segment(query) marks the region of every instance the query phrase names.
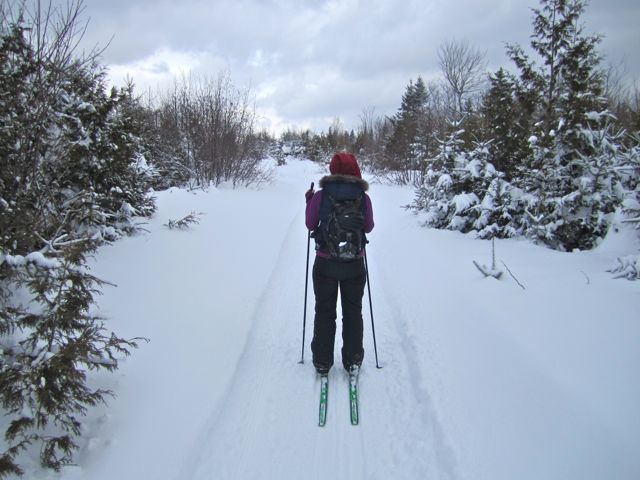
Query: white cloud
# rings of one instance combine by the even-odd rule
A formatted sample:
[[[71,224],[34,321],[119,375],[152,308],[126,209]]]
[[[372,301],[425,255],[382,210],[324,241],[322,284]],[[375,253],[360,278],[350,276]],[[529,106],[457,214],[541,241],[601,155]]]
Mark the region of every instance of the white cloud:
[[[252,87],[258,107],[273,125],[298,125],[326,129],[335,117],[341,117],[348,129],[357,126],[359,113],[365,107],[375,107],[378,114],[391,114],[396,110],[407,83],[419,75],[430,79],[438,74],[437,49],[445,40],[464,39],[487,54],[488,68],[494,70],[500,66],[512,67],[505,53],[505,43],[518,43],[527,48],[531,29],[531,8],[539,6],[538,1],[492,0],[365,0],[184,0],[177,2],[166,0],[85,0],[86,14],[91,17],[86,40],[87,45],[104,44],[114,35],[103,61],[110,66],[110,77],[118,84],[128,73],[138,86],[147,89],[172,82],[172,76],[190,72],[211,77],[227,71],[237,88]],[[640,15],[640,4],[635,0],[591,0],[584,20],[590,30],[605,34],[601,49],[613,64],[625,58],[631,75],[640,78],[640,58],[636,23]]]
[[[155,90],[158,86],[163,88],[172,84],[174,79],[190,72],[198,70],[204,62],[205,54],[199,53],[174,51],[163,48],[153,53],[149,56],[127,64],[114,64],[109,66],[109,79],[115,85],[123,85],[127,78],[132,78],[138,89],[145,91],[149,89]]]

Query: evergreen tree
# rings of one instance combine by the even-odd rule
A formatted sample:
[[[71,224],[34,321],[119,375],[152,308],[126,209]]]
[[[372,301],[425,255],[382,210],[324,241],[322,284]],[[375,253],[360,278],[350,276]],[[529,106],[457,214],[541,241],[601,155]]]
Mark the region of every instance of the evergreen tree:
[[[468,194],[472,194],[478,197],[477,205],[465,212],[467,229],[476,231],[479,238],[487,239],[496,237],[501,238],[507,238],[520,235],[521,231],[518,219],[521,211],[518,200],[520,192],[507,181],[503,172],[496,170],[492,162],[493,157],[491,152],[492,142],[476,142],[474,149],[469,152],[467,166],[461,173],[462,177],[459,182],[466,185],[465,189]]]
[[[404,184],[416,180],[416,174],[419,170],[422,162],[426,157],[427,153],[428,134],[425,123],[427,113],[426,108],[428,93],[424,81],[419,76],[415,83],[411,80],[402,98],[400,109],[391,120],[393,129],[385,147],[385,151],[391,168],[404,177]]]
[[[108,97],[104,91],[103,72],[94,59],[74,59],[69,49],[80,5],[74,3],[60,23],[26,24],[23,16],[14,21],[5,16],[0,16],[0,122],[0,401],[8,426],[5,435],[7,451],[0,453],[0,477],[10,473],[21,474],[17,455],[31,445],[40,448],[42,464],[55,470],[70,462],[80,430],[80,420],[89,408],[109,397],[109,392],[87,386],[87,370],[118,368],[117,354],[128,353],[136,344],[107,331],[99,318],[89,312],[101,283],[87,271],[85,258],[104,240],[135,229],[132,214],[150,215],[154,204],[147,194],[149,169],[145,168],[135,103],[130,91],[115,91]]]
[[[468,152],[463,151],[462,129],[456,128],[441,146],[441,153],[432,160],[426,178],[425,185],[418,189],[416,198],[410,208],[426,213],[426,225],[438,228],[443,228],[465,232],[476,230],[480,238],[511,237],[519,234],[516,219],[518,211],[517,191],[504,178],[504,174],[496,170],[491,162],[490,145],[485,142],[476,142],[473,149]]]
[[[50,179],[51,191],[60,198],[55,202],[73,210],[69,221],[73,230],[95,239],[114,240],[124,233],[135,231],[133,216],[150,216],[155,208],[152,198],[147,193],[153,172],[146,162],[142,137],[142,120],[136,117],[137,103],[133,96],[133,85],[120,89],[112,89],[110,95],[106,96],[102,70],[92,65],[85,69],[78,69],[73,72],[72,90],[64,87],[55,107],[62,115],[57,116],[56,129],[59,133],[53,146],[45,155],[42,167]]]
[[[465,131],[461,127],[461,122],[450,122],[451,132],[445,140],[439,142],[440,150],[435,157],[426,161],[425,166],[426,173],[423,184],[416,190],[416,197],[409,207],[415,210],[424,212],[426,216],[425,225],[437,228],[448,228],[453,217],[457,212],[456,207],[452,202],[453,198],[460,193],[461,186],[456,181],[454,170],[465,163],[463,156],[463,142],[461,138]]]
[[[480,199],[477,218],[472,226],[478,233],[479,238],[488,239],[496,237],[501,238],[517,237],[522,234],[521,226],[519,220],[522,214],[519,200],[521,191],[515,188],[496,171],[488,168],[484,179],[489,183],[483,191],[484,195]]]
[[[79,447],[73,439],[81,434],[81,419],[89,408],[105,401],[112,392],[87,386],[87,371],[104,369],[112,371],[118,368],[118,355],[127,354],[137,346],[136,341],[124,340],[107,331],[99,318],[89,313],[101,282],[85,270],[85,256],[95,244],[84,242],[58,248],[59,259],[34,252],[26,256],[0,254],[1,273],[4,280],[10,275],[17,284],[28,288],[32,294],[28,308],[5,297],[0,312],[0,335],[2,339],[2,368],[0,372],[0,401],[6,417],[11,421],[4,435],[9,447],[0,458],[0,476],[10,473],[22,474],[21,469],[14,458],[31,445],[40,445],[40,457],[43,466],[57,470],[72,462],[73,451]]]
[[[485,124],[483,135],[485,139],[490,140],[489,149],[491,162],[498,171],[503,172],[506,180],[512,180],[517,173],[518,168],[530,153],[526,130],[528,126],[526,111],[520,103],[516,93],[516,80],[501,67],[497,72],[489,77],[491,86],[484,98],[482,108],[483,120]]]
[[[623,184],[625,191],[625,197],[622,208],[625,217],[625,222],[632,224],[638,233],[640,233],[640,138],[633,134],[632,139],[634,145],[622,152],[622,160],[619,165],[623,171]],[[618,259],[619,266],[613,270],[617,277],[623,277],[632,280],[640,279],[640,254],[636,251],[625,257]]]
[[[32,97],[25,94],[25,86],[30,84],[30,79],[36,74],[36,64],[33,51],[28,43],[24,24],[2,25],[0,49],[0,84],[4,93],[0,97],[0,234],[3,245],[10,245],[13,241],[14,248],[30,249],[35,246],[31,232],[35,223],[36,209],[40,202],[31,186],[35,184],[37,168],[37,140],[46,135],[46,129],[41,124],[30,105]]]
[[[578,215],[582,222],[588,229],[588,234],[581,238],[577,248],[592,248],[598,240],[604,238],[612,221],[613,215],[624,199],[624,192],[620,167],[624,161],[623,150],[620,146],[625,132],[616,129],[611,122],[612,118],[607,112],[600,114],[593,112],[591,116],[592,122],[598,126],[585,128],[579,132],[580,140],[588,146],[588,155],[580,154],[571,164],[572,171],[579,173],[579,177],[575,179],[576,188],[574,192],[577,202],[566,202],[571,209],[571,215]]]
[[[601,39],[598,35],[585,36],[579,20],[587,3],[583,0],[541,0],[542,9],[534,9],[533,32],[531,46],[543,62],[543,66],[539,68],[529,59],[520,46],[508,46],[508,53],[520,71],[520,78],[524,87],[532,93],[537,105],[537,113],[540,129],[534,133],[550,142],[554,138],[564,138],[577,135],[578,128],[585,125],[585,114],[591,111],[599,111],[603,105],[603,73],[597,69],[600,61],[596,49]]]
[[[520,71],[520,92],[525,104],[531,107],[535,128],[532,135],[533,153],[523,168],[518,183],[526,191],[534,194],[538,200],[529,211],[530,226],[529,233],[553,247],[562,249],[589,248],[602,233],[601,225],[593,220],[593,214],[584,195],[580,194],[581,180],[594,167],[593,146],[586,139],[582,132],[589,129],[602,128],[598,123],[604,117],[600,114],[604,109],[602,72],[597,69],[600,59],[596,51],[600,36],[585,36],[579,20],[585,8],[584,0],[541,0],[542,8],[534,10],[533,32],[531,46],[543,61],[543,66],[538,69],[518,45],[509,47],[509,54]]]

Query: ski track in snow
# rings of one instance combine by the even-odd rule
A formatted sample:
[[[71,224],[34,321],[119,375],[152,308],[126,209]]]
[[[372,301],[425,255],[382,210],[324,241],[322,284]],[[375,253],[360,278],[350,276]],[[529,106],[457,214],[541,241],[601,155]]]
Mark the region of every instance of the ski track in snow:
[[[387,422],[386,429],[397,437],[391,445],[395,465],[405,465],[402,475],[393,478],[420,478],[455,479],[459,478],[456,458],[449,446],[429,392],[428,385],[420,370],[420,361],[410,321],[398,302],[395,291],[394,273],[398,275],[398,265],[370,249],[369,264],[374,316],[380,361],[384,374],[380,387],[380,394],[384,394],[389,406],[387,413],[376,419]],[[383,224],[385,231],[393,231],[392,223],[402,202],[392,204],[374,203],[377,224]],[[384,234],[371,241],[381,245],[385,240]],[[370,320],[368,305],[363,310],[365,321]],[[365,339],[368,331],[371,338],[371,326],[365,325]],[[368,358],[375,356],[372,343]],[[397,237],[389,247],[397,249]],[[379,252],[386,251],[383,246]]]
[[[380,323],[378,335],[385,340],[379,347],[382,370],[375,367],[367,292],[363,301],[366,356],[359,382],[360,410],[360,426],[351,426],[349,413],[348,378],[340,363],[340,319],[336,336],[336,363],[330,374],[327,425],[321,428],[317,426],[319,383],[311,362],[310,342],[313,331],[313,298],[311,277],[309,283],[304,365],[299,364],[303,291],[304,265],[300,265],[305,258],[304,205],[296,207],[270,278],[255,307],[251,329],[227,391],[194,443],[192,452],[186,460],[179,478],[198,480],[212,479],[293,478],[377,479],[456,478],[455,460],[448,447],[424,382],[419,371],[413,340],[409,337],[402,311],[385,292],[386,277],[380,271],[371,272],[373,301],[374,315]]]
[[[193,446],[199,450],[195,458],[186,461],[195,468],[182,477],[198,480],[212,478],[246,479],[253,478],[298,478],[314,471],[317,478],[375,478],[367,475],[362,426],[354,428],[350,423],[346,373],[339,369],[333,369],[330,380],[328,422],[325,428],[316,427],[319,387],[310,359],[309,343],[313,325],[313,302],[311,294],[308,305],[307,334],[304,366],[296,363],[299,353],[296,343],[300,336],[301,324],[293,319],[302,316],[302,300],[298,270],[291,262],[289,255],[304,259],[305,252],[299,248],[302,213],[294,217],[267,287],[257,304],[250,335],[232,378],[234,379],[203,435]],[[363,374],[361,384],[361,395],[368,396],[366,378]],[[282,436],[282,431],[291,432],[292,438]],[[366,415],[366,406],[362,403],[362,415]]]
[[[636,406],[640,393],[632,379],[638,363],[638,328],[634,311],[638,288],[630,284],[612,282],[604,270],[611,251],[565,255],[515,241],[500,242],[498,252],[528,287],[525,293],[510,279],[481,279],[470,260],[486,258],[490,245],[452,232],[432,232],[418,228],[416,217],[400,210],[411,199],[412,189],[374,184],[371,189],[376,224],[367,253],[380,369],[376,368],[367,289],[363,303],[365,357],[359,380],[359,426],[350,424],[348,378],[340,363],[341,325],[338,319],[334,368],[330,371],[327,426],[318,428],[319,384],[311,360],[314,303],[311,277],[309,281],[304,364],[300,365],[306,244],[302,192],[325,173],[309,162],[294,162],[279,170],[274,184],[258,191],[217,190],[195,194],[176,190],[163,193],[159,215],[151,221],[152,235],[129,239],[101,252],[98,273],[123,285],[118,291],[107,291],[106,313],[126,335],[148,334],[152,341],[126,361],[119,376],[104,381],[118,393],[121,406],[95,421],[78,467],[67,469],[60,479],[197,480],[309,479],[362,480],[503,480],[639,478]],[[208,213],[196,231],[170,232],[161,226],[165,218],[180,215],[193,203]],[[32,467],[38,479],[60,478]],[[584,263],[594,286],[582,285]],[[237,218],[256,220],[238,225]],[[597,344],[598,359],[591,354]]]
[[[407,436],[401,437],[402,443],[394,446],[399,461],[408,461],[410,458],[402,458],[405,452],[413,451],[417,453],[413,460],[414,472],[409,478],[430,478],[457,479],[455,458],[449,447],[435,410],[424,379],[419,367],[420,363],[415,342],[410,333],[410,326],[402,310],[388,290],[383,288],[384,309],[379,309],[382,313],[381,317],[394,325],[393,331],[383,330],[388,344],[396,344],[394,348],[385,353],[389,355],[395,352],[389,369],[394,372],[386,381],[393,384],[391,391],[406,391],[406,395],[388,399],[393,403],[392,411],[401,418],[401,423],[409,427]],[[383,286],[390,285],[390,281],[383,269],[378,269],[377,272]],[[396,403],[397,398],[403,401],[399,404]],[[417,405],[418,411],[412,411]],[[378,288],[377,293],[383,293]]]
[[[281,429],[272,426],[290,420],[290,408],[301,402],[301,393],[298,388],[302,383],[298,381],[285,382],[286,372],[295,368],[293,347],[283,349],[282,340],[291,336],[292,319],[283,313],[288,310],[288,305],[299,303],[301,299],[296,290],[286,287],[286,276],[290,274],[292,264],[283,258],[296,242],[295,233],[303,219],[299,214],[291,221],[286,238],[267,286],[257,303],[249,336],[234,372],[229,389],[211,419],[202,439],[195,442],[194,449],[200,450],[195,459],[189,459],[186,464],[197,467],[183,478],[253,478],[261,472],[247,472],[246,469],[256,465],[268,465],[273,462],[272,452],[285,451],[289,442],[279,435]],[[264,456],[264,462],[255,462],[256,456]],[[252,461],[248,462],[245,456],[251,456]]]

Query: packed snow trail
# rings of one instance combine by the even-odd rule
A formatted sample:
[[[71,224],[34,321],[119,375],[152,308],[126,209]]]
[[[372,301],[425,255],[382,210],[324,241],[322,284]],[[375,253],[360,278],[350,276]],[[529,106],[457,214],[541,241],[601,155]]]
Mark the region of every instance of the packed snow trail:
[[[527,288],[523,291],[506,273],[501,281],[483,278],[471,263],[490,260],[490,244],[455,232],[420,229],[419,218],[400,208],[412,200],[413,189],[373,184],[371,189],[376,227],[370,236],[368,255],[380,370],[375,367],[367,293],[364,300],[365,358],[359,381],[360,425],[350,424],[347,376],[339,364],[340,334],[336,336],[336,366],[331,370],[327,425],[317,427],[319,383],[311,363],[310,343],[313,329],[313,292],[309,289],[305,365],[299,365],[307,233],[304,227],[304,191],[325,174],[324,167],[307,162],[293,162],[276,169],[273,183],[250,189],[215,188],[207,192],[172,189],[158,194],[158,211],[147,227],[149,233],[125,239],[98,251],[92,273],[119,286],[105,289],[98,303],[109,328],[124,338],[143,336],[151,338],[122,363],[116,374],[92,374],[91,381],[100,388],[112,388],[117,395],[108,408],[93,410],[85,422],[78,466],[68,467],[58,476],[63,480],[175,480],[324,479],[439,479],[484,480],[640,478],[640,388],[636,379],[640,355],[637,282],[613,281],[605,271],[616,255],[628,253],[632,244],[622,233],[613,232],[601,249],[565,255],[519,241],[497,241],[497,254]],[[181,218],[192,211],[200,214],[200,223],[184,231],[166,229],[167,220]],[[30,478],[51,479],[51,474],[29,465]]]
[[[270,277],[255,306],[251,329],[227,392],[196,441],[180,478],[203,479],[301,478],[376,479],[399,478],[454,478],[452,461],[446,457],[442,434],[428,397],[412,367],[414,360],[401,353],[386,370],[375,369],[369,327],[365,345],[367,360],[360,376],[361,424],[355,428],[350,422],[347,374],[340,365],[339,353],[331,373],[327,426],[317,429],[317,417],[319,382],[312,366],[309,344],[313,328],[313,295],[309,289],[306,364],[298,365],[305,266],[306,248],[306,233],[304,229],[304,202],[300,200],[300,187],[307,184],[308,176],[302,176],[292,192],[292,218]],[[392,323],[387,320],[379,332],[391,343],[400,343]],[[336,353],[340,351],[340,336],[338,328]],[[380,308],[382,319],[386,316],[385,308]],[[384,208],[379,221],[384,222]],[[374,289],[373,296],[382,292]]]
[[[261,293],[268,290],[269,274],[278,260],[277,255],[298,208],[291,209],[292,199],[299,200],[299,185],[287,186],[285,179],[277,189],[215,189],[210,192],[173,190],[159,194],[158,213],[148,225],[149,234],[123,240],[103,250],[94,272],[119,286],[104,293],[110,300],[100,313],[113,320],[109,325],[124,337],[147,336],[151,343],[142,345],[115,376],[123,381],[111,386],[119,395],[112,403],[114,409],[122,413],[112,420],[108,414],[96,422],[107,425],[79,456],[82,464],[85,453],[91,468],[104,478],[152,478],[163,479],[180,478],[185,464],[184,458],[193,451],[197,435],[212,417],[211,409],[223,401],[230,383],[243,381],[235,372],[248,336],[253,330]],[[186,231],[170,230],[163,226],[168,220],[181,218],[192,210],[201,214],[199,224]],[[287,287],[298,306],[301,301],[299,291],[294,287]],[[104,456],[91,454],[107,446]],[[116,449],[107,448],[117,441]],[[140,448],[150,443],[154,448]],[[297,284],[303,281],[299,274]]]

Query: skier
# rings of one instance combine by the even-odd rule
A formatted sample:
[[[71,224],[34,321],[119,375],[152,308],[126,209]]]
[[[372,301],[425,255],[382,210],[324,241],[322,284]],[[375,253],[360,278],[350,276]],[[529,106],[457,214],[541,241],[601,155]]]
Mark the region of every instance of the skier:
[[[314,366],[320,375],[327,375],[334,362],[334,349],[337,313],[336,308],[339,288],[342,308],[342,364],[349,373],[358,372],[364,356],[362,302],[366,280],[366,273],[364,259],[365,233],[371,232],[374,226],[371,200],[367,193],[368,183],[362,179],[356,157],[350,153],[337,153],[332,157],[329,168],[331,174],[320,179],[321,190],[315,192],[310,188],[306,193],[306,226],[311,231],[316,243],[316,255],[312,273],[315,302],[314,332],[311,346]],[[344,213],[345,204],[352,208],[351,213]],[[338,209],[342,209],[342,215],[335,216]]]

